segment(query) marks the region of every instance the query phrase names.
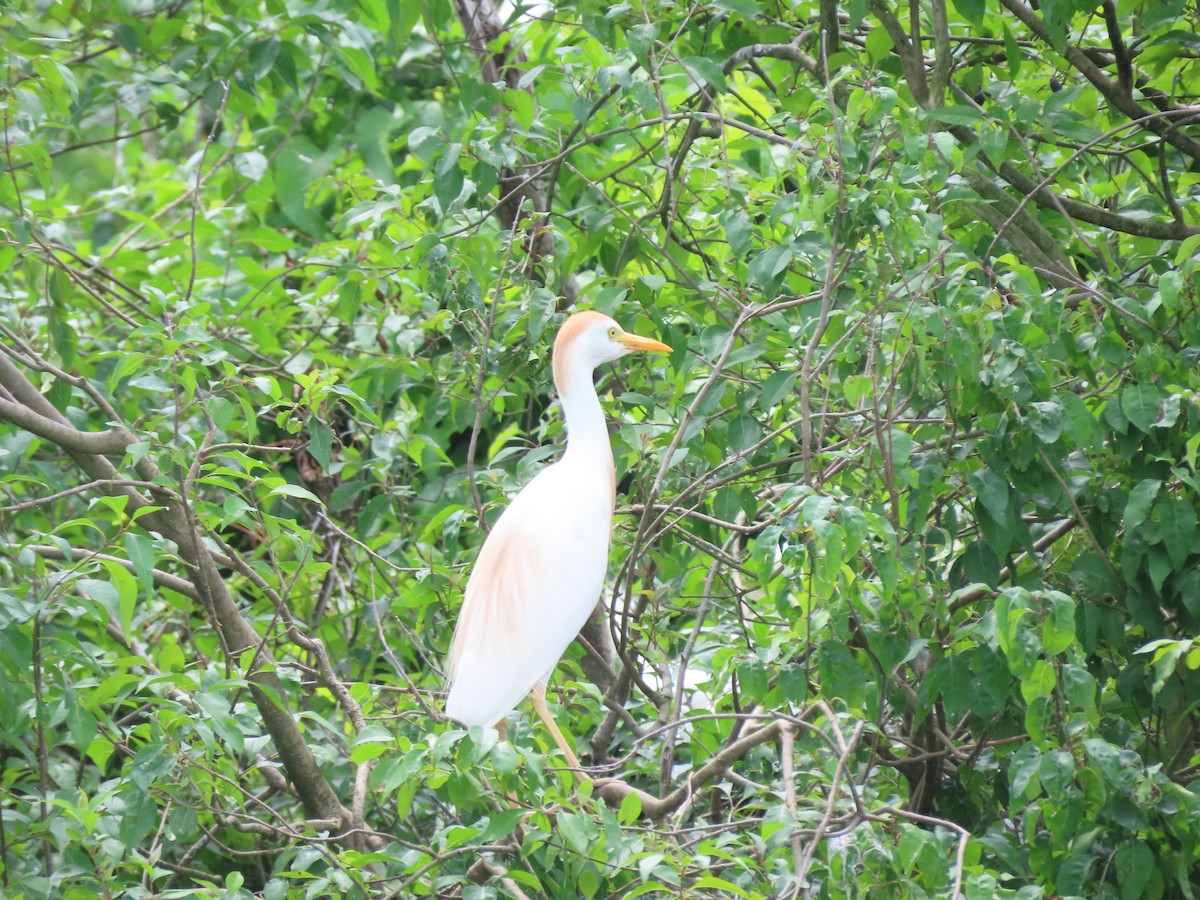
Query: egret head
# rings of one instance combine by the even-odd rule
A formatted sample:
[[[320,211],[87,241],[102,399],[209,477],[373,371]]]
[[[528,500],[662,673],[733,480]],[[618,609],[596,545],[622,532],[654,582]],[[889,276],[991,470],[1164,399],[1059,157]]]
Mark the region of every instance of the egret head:
[[[600,364],[618,359],[632,352],[670,352],[671,348],[662,342],[626,332],[610,317],[595,311],[584,311],[573,315],[562,325],[555,342],[553,354],[555,380],[561,395],[570,381],[570,373],[579,370],[590,373]]]

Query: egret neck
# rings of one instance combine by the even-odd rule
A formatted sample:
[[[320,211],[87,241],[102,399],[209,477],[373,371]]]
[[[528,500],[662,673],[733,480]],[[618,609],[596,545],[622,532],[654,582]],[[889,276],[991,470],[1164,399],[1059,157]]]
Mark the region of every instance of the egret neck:
[[[592,475],[600,471],[607,473],[610,492],[615,502],[615,468],[605,415],[594,385],[595,363],[581,354],[571,352],[572,348],[568,346],[565,353],[555,360],[555,381],[566,422],[567,440],[561,463]]]

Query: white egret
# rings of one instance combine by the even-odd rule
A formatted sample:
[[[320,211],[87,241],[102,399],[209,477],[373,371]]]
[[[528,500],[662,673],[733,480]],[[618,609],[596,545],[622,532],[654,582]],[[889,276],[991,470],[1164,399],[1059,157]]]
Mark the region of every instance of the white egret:
[[[573,768],[579,771],[580,763],[545,706],[545,686],[555,666],[598,602],[606,570],[615,498],[615,469],[604,414],[592,380],[595,367],[635,351],[670,352],[671,348],[656,340],[626,333],[613,319],[594,310],[572,315],[560,329],[553,350],[553,376],[566,421],[567,443],[561,458],[538,473],[515,497],[486,538],[469,579],[449,654],[450,689],[445,712],[465,725],[503,726],[503,720],[527,693],[538,715]]]

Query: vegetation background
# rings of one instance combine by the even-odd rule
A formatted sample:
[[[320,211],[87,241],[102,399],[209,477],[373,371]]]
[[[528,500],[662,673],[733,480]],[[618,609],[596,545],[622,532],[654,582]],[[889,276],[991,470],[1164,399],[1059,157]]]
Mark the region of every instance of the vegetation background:
[[[2,0],[0,127],[0,893],[7,897],[994,897],[1193,898],[1200,894],[1200,535],[1198,530],[1200,129],[1197,5],[1189,0],[566,1],[524,10],[481,0]],[[524,709],[505,743],[442,718],[442,665],[470,560],[507,499],[563,442],[547,357],[563,312],[595,307],[677,349],[601,373],[621,485],[606,615],[597,615],[556,673],[551,699],[599,782],[579,790]]]

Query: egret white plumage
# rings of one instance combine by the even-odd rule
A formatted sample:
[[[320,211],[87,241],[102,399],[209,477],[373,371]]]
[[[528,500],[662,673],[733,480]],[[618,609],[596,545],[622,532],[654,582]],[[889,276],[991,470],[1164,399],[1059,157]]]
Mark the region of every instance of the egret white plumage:
[[[566,421],[567,443],[561,458],[538,473],[515,497],[486,538],[469,579],[449,654],[450,686],[446,714],[467,725],[496,726],[529,693],[535,710],[572,767],[579,770],[579,762],[545,705],[545,685],[558,661],[597,604],[605,576],[615,499],[615,470],[605,417],[592,380],[595,367],[634,352],[670,352],[671,348],[658,341],[625,332],[613,319],[595,311],[572,314],[560,329],[553,350],[553,376]]]

